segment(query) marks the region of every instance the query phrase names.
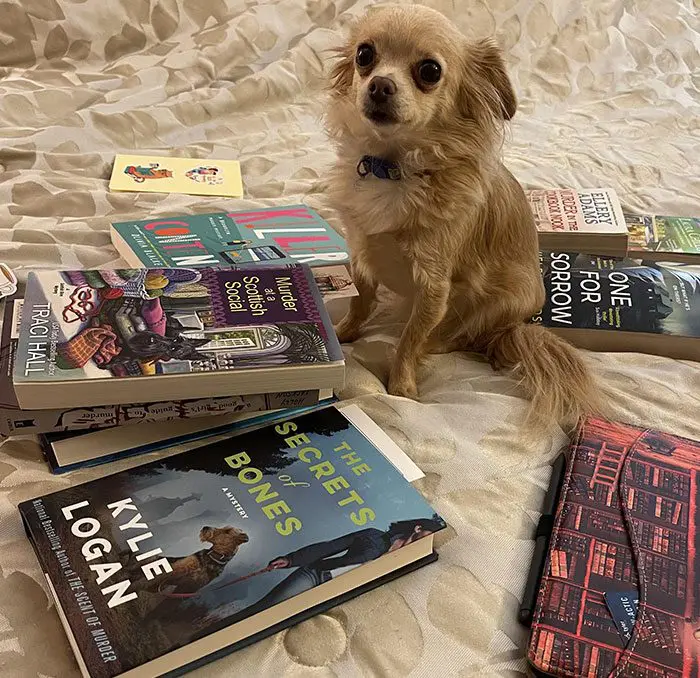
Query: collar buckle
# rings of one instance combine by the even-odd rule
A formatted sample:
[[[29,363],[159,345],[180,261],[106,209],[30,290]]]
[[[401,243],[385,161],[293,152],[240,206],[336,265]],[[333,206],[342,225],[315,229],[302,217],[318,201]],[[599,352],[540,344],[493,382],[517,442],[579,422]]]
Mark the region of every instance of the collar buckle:
[[[357,166],[357,172],[359,176],[363,178],[371,174],[379,179],[386,179],[396,181],[400,180],[402,177],[401,169],[398,163],[374,156],[366,155],[362,157]]]

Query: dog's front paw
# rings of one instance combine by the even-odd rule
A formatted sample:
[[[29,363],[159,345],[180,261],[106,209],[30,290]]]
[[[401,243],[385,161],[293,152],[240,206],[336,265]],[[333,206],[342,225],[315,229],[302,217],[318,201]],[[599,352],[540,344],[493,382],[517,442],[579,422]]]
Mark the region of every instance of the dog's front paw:
[[[395,368],[391,371],[387,390],[390,395],[398,396],[413,399],[417,399],[418,391],[416,381],[415,374],[411,374],[408,370]]]

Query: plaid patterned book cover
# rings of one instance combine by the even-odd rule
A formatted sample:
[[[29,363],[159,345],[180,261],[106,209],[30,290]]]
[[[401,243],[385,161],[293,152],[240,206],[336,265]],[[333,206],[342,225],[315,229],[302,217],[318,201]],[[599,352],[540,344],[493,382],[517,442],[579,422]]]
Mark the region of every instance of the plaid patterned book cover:
[[[578,678],[697,678],[700,674],[700,583],[697,556],[700,545],[698,523],[700,443],[654,431],[589,418],[572,447],[534,617],[528,655],[529,662],[537,675]],[[623,595],[638,601],[626,638],[618,629],[609,605],[610,598]]]

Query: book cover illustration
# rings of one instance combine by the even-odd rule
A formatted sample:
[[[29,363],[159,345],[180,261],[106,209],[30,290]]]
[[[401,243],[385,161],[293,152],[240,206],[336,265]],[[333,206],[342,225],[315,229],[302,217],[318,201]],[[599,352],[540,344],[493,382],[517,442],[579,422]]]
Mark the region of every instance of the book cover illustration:
[[[0,262],[0,300],[7,297],[10,297],[17,292],[17,280],[16,276],[12,270],[7,264]]]
[[[206,160],[189,158],[123,155],[119,154],[115,158],[109,188],[115,191],[159,192],[232,197],[240,198],[244,194],[239,161],[210,159]]]
[[[349,254],[344,239],[311,208],[301,204],[234,212],[170,217],[147,221],[123,222],[112,224],[114,244],[121,254],[131,262],[135,256],[144,266],[190,267],[228,265],[251,261],[279,261],[283,263],[289,258],[313,267],[349,263]]]
[[[280,267],[246,267],[222,269],[130,269],[31,273],[28,282],[13,381],[69,380],[200,372],[305,364],[343,359],[309,269],[299,264]]]
[[[21,504],[19,508],[93,678],[108,678],[267,609],[291,597],[330,581],[361,565],[444,528],[445,523],[384,456],[336,408],[329,408],[254,431]]]
[[[530,661],[547,674],[558,676],[572,675],[604,678],[613,675],[647,678],[685,678],[699,675],[700,600],[698,596],[697,555],[700,551],[700,533],[698,527],[700,496],[700,446],[695,442],[662,433],[599,420],[588,420],[584,426],[575,447],[558,514],[541,588],[529,651]],[[623,634],[617,625],[610,599],[621,595],[638,602],[634,621]]]
[[[695,254],[700,255],[700,217],[677,217],[650,215],[635,215],[626,213],[625,217],[630,237],[630,250],[641,256],[650,252],[688,254]]]
[[[540,265],[545,285],[546,301],[544,309],[532,320],[550,327],[589,328],[700,337],[700,265],[666,263],[662,264],[637,260],[559,252],[540,252]]]
[[[346,266],[339,265],[337,266],[325,266],[312,269],[312,273],[315,281],[324,300],[329,300],[352,297],[358,295],[357,289]]]
[[[147,403],[133,403],[50,410],[20,410],[12,382],[12,374],[17,348],[23,299],[11,298],[6,301],[0,337],[0,436],[99,429],[135,423],[194,418],[225,413],[230,414],[311,406],[319,401],[319,391],[291,391],[287,392],[214,397],[184,400],[175,400]]]
[[[615,191],[611,189],[533,189],[526,192],[535,220],[538,231],[547,232],[572,232],[604,234],[626,234],[627,230],[622,209]]]

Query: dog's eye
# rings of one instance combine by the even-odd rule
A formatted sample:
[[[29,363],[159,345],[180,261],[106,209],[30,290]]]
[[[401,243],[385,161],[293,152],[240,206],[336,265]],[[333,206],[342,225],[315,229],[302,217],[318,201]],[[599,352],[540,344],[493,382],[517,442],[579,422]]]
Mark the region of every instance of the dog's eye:
[[[440,64],[433,60],[428,59],[420,63],[418,69],[418,74],[421,81],[428,84],[436,84],[441,79],[442,69]]]
[[[356,63],[359,67],[364,68],[371,66],[374,61],[375,55],[374,49],[371,45],[363,44],[358,47],[356,54]]]

